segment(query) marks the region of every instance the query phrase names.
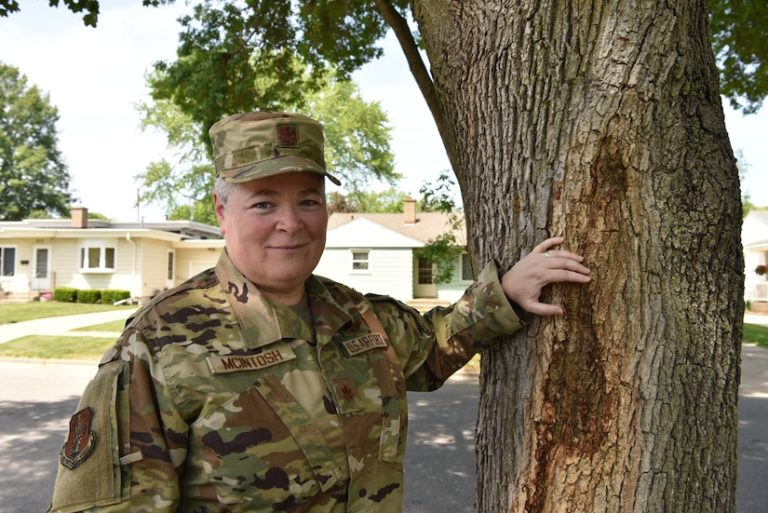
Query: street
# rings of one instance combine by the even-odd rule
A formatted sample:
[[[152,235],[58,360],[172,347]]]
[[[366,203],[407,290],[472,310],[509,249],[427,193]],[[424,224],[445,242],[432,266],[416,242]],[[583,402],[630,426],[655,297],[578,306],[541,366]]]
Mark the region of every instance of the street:
[[[75,411],[78,396],[95,371],[95,364],[51,364],[0,361],[0,481],[4,484],[0,490],[0,513],[28,513],[44,511],[49,503],[58,452],[66,432],[68,418]],[[474,504],[474,432],[479,388],[474,380],[453,379],[440,390],[432,393],[409,393],[410,421],[406,464],[405,513],[472,513]],[[765,485],[765,477],[768,473],[768,350],[750,346],[743,346],[742,383],[739,406],[739,476],[737,498],[737,513],[763,513],[768,510],[768,489]]]
[[[768,350],[753,346],[742,345],[742,373],[738,407],[739,415],[739,449],[737,495],[737,513],[765,513],[768,509],[768,488],[765,483],[768,475]]]
[[[96,364],[49,364],[0,361],[0,480],[4,484],[0,490],[0,513],[31,513],[44,511],[49,503],[56,470],[56,461],[67,430],[69,417],[74,413],[80,395],[89,379],[95,374]]]

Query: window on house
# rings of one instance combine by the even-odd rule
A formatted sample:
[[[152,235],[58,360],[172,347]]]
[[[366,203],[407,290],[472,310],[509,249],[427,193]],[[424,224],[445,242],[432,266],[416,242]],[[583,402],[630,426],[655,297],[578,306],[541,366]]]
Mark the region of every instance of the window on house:
[[[115,265],[115,248],[110,246],[102,245],[90,245],[92,246],[81,247],[80,254],[80,265],[81,271],[114,271]]]
[[[369,270],[369,251],[365,250],[352,250],[352,270]]]
[[[14,276],[15,272],[15,262],[16,248],[12,247],[0,247],[0,276]]]
[[[433,266],[432,261],[423,257],[418,257],[418,283],[422,285],[429,284],[433,284]]]
[[[472,268],[471,259],[468,253],[462,253],[461,258],[461,277],[462,281],[474,281],[474,274]]]
[[[167,280],[170,280],[169,281],[174,279],[174,253],[170,251],[167,254]]]

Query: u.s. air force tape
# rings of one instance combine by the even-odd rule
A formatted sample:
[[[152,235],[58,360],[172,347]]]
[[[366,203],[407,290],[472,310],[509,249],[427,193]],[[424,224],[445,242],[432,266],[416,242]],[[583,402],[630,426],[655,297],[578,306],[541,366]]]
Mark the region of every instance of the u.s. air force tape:
[[[383,336],[379,333],[370,333],[370,334],[344,341],[342,343],[349,357],[350,356],[355,356],[364,352],[377,348],[387,348],[387,343]]]
[[[267,350],[255,355],[208,357],[207,362],[212,373],[218,374],[253,370],[257,370],[270,367],[296,358],[295,354],[291,349],[279,348],[277,349]]]

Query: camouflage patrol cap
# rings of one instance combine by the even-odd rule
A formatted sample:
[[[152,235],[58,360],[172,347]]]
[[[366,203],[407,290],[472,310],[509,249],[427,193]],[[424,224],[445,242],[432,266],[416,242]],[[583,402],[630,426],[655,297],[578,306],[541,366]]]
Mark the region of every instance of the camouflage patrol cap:
[[[340,181],[326,172],[323,148],[323,131],[320,123],[308,117],[296,114],[279,112],[252,112],[232,115],[217,122],[210,128],[209,133],[213,147],[215,168],[218,176],[230,183],[239,183],[289,172],[310,172],[324,175],[336,185],[340,185]]]

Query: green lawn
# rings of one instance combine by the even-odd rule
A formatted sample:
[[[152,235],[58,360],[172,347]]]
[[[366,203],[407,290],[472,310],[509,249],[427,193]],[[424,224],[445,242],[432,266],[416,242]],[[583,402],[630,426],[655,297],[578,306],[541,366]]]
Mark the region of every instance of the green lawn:
[[[137,308],[134,306],[120,306],[116,307],[111,305],[96,304],[64,303],[53,301],[48,302],[6,303],[0,303],[0,324],[6,324],[42,318],[77,314],[131,308]]]
[[[38,358],[43,359],[64,359],[87,360],[98,360],[117,341],[113,338],[83,337],[66,337],[31,335],[0,344],[0,357]]]
[[[768,327],[751,324],[744,324],[743,341],[749,343],[753,343],[765,348],[768,348]]]

